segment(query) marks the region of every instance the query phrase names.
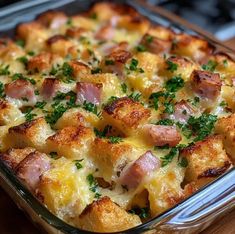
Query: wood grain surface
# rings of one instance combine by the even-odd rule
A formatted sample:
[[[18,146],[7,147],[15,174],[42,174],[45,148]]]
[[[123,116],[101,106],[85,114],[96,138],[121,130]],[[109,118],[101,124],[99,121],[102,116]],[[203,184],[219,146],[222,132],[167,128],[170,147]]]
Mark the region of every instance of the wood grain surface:
[[[18,208],[6,193],[0,187],[0,234],[46,234],[44,232],[35,227],[22,211],[18,209]],[[235,234],[235,210],[217,221],[204,231],[200,234]]]

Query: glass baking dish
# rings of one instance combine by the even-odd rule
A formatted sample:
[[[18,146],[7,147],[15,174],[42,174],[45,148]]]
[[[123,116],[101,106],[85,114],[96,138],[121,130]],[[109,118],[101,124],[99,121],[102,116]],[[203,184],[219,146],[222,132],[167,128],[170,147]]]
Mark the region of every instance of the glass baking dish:
[[[130,233],[134,234],[141,233],[198,233],[211,224],[215,219],[228,212],[235,207],[235,169],[233,168],[226,173],[197,192],[187,199],[149,221],[137,227],[118,233]],[[74,227],[64,222],[58,218],[49,211],[26,189],[9,169],[0,160],[0,184],[7,192],[21,209],[25,210],[33,221],[49,233],[87,234],[93,232],[84,231]],[[89,9],[90,5],[97,1],[77,0],[62,0],[58,1],[42,0],[32,1],[26,0],[1,9],[0,12],[0,36],[13,36],[15,27],[18,23],[33,20],[37,14],[41,13],[49,9],[58,9],[64,11],[70,15],[78,13]],[[221,44],[209,34],[177,17],[173,17],[168,15],[165,10],[149,5],[144,1],[139,0],[131,1],[113,1],[111,2],[126,3],[137,9],[139,12],[147,17],[154,23],[173,28],[177,32],[181,31],[202,36],[208,40],[219,50],[230,54],[230,56],[234,56],[235,52]]]

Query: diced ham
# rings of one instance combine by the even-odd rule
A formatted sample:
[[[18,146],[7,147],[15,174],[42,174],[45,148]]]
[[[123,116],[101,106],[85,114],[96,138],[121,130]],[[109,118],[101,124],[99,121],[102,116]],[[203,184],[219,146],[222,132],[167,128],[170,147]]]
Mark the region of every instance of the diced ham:
[[[164,114],[164,118],[168,118],[175,121],[175,122],[179,122],[184,124],[187,123],[188,120],[191,115],[197,111],[191,107],[187,101],[183,100],[180,100],[182,101],[176,103],[174,107],[174,113],[170,115],[166,114]]]
[[[27,157],[20,162],[16,168],[16,174],[19,178],[25,182],[25,183],[30,189],[35,190],[39,181],[41,175],[46,171],[50,169],[50,159],[44,154],[37,151],[30,153]]]
[[[193,90],[202,97],[204,97],[210,99],[215,99],[219,95],[221,90],[222,82],[218,73],[209,72],[209,71],[194,70],[191,75],[191,79],[192,87]]]
[[[134,162],[129,166],[123,170],[121,174],[119,179],[121,184],[129,189],[133,189],[138,187],[139,183],[140,184],[144,177],[160,167],[160,160],[153,155],[151,151],[148,151],[142,155]]]
[[[22,79],[18,79],[6,85],[5,86],[5,91],[6,95],[12,98],[19,99],[27,99],[31,104],[36,102],[36,97],[34,92],[34,88],[32,84],[27,80]]]
[[[95,38],[99,40],[112,40],[112,39],[114,36],[114,29],[112,25],[110,24],[106,24],[108,25],[105,25],[99,29],[96,33]]]
[[[57,93],[60,92],[65,93],[69,91],[69,89],[65,86],[63,86],[59,80],[54,78],[46,78],[43,82],[41,89],[41,94],[45,99],[49,100],[56,96]]]
[[[181,140],[181,136],[179,132],[177,130],[175,126],[168,126],[160,125],[148,124],[144,126],[144,129],[149,137],[154,146],[161,146],[168,145],[171,147],[173,147],[177,145]]]
[[[169,52],[172,44],[170,40],[165,40],[152,36],[148,34],[145,34],[141,41],[141,44],[145,46],[149,52],[156,54],[165,53]]]
[[[96,104],[94,105],[99,105],[101,100],[101,94],[102,84],[98,83],[82,82],[78,82],[76,87],[77,93],[77,101],[79,104],[83,104],[85,101],[91,103]]]

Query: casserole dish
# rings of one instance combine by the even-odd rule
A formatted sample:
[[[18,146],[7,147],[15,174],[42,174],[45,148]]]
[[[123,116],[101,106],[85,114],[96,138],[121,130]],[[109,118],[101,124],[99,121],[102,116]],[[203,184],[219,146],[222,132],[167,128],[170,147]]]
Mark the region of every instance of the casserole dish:
[[[205,227],[203,217],[207,216],[207,225],[211,219],[215,216],[215,210],[217,215],[233,206],[234,186],[233,182],[234,174],[234,170],[232,169],[219,179],[203,189],[188,199],[173,208],[150,221],[142,225],[131,230],[125,231],[125,233],[141,233],[146,231],[155,229],[160,230],[190,232],[198,231]],[[1,175],[3,178],[2,183],[9,182],[3,186],[11,185],[7,188],[11,188],[17,190],[12,196],[18,196],[22,198],[20,204],[22,206],[27,210],[36,210],[35,218],[38,216],[42,218],[39,222],[45,220],[50,223],[52,227],[45,225],[47,230],[56,228],[66,233],[90,233],[88,232],[82,231],[72,227],[70,225],[66,224],[54,216],[37,202],[38,201],[31,195],[27,191],[9,171],[4,165],[1,165]],[[82,4],[80,8],[85,7],[84,1],[77,1],[72,3],[73,5],[67,5],[65,9],[75,9],[76,4]],[[30,10],[31,14],[35,10],[36,14],[39,6],[42,9],[46,1],[41,4],[32,7]],[[159,18],[162,24],[167,24],[167,20]],[[7,16],[1,25],[7,26]],[[151,16],[150,11],[144,10],[142,14],[147,13]],[[53,8],[55,3],[49,3],[52,4],[49,8]],[[152,20],[156,20],[153,14],[152,16]],[[178,26],[174,26],[175,29],[179,30]],[[140,6],[136,3],[135,7]],[[62,4],[61,0],[58,4]],[[20,14],[19,10],[16,14]],[[190,230],[187,229],[190,225]],[[226,184],[225,181],[229,180]],[[216,196],[214,192],[214,191],[216,191]],[[212,196],[208,196],[209,193]]]

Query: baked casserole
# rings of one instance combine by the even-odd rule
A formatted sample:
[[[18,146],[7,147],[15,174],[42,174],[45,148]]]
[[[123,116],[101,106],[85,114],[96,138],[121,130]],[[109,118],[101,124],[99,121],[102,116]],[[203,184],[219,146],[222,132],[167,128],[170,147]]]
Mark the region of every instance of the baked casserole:
[[[183,33],[176,33],[171,29],[153,24],[129,6],[103,2],[95,4],[88,12],[73,16],[67,16],[63,12],[51,11],[42,14],[34,21],[21,24],[16,28],[16,40],[0,38],[0,158],[37,198],[55,215],[68,223],[85,230],[100,232],[109,232],[122,231],[138,225],[152,218],[180,202],[205,185],[231,168],[235,159],[235,86],[235,62],[226,54],[216,52],[214,47],[201,38]]]

